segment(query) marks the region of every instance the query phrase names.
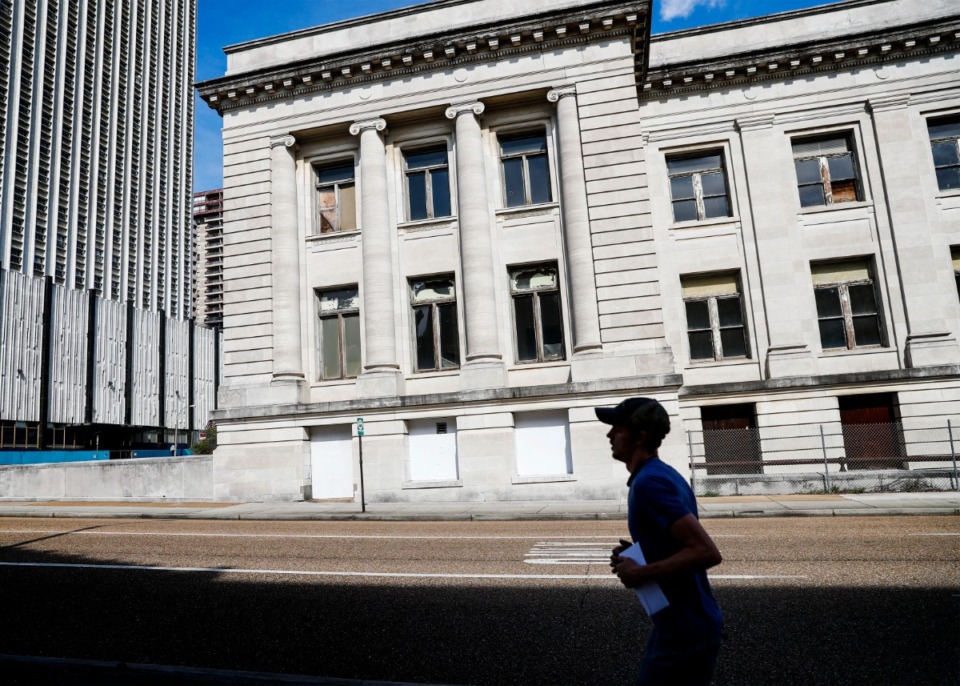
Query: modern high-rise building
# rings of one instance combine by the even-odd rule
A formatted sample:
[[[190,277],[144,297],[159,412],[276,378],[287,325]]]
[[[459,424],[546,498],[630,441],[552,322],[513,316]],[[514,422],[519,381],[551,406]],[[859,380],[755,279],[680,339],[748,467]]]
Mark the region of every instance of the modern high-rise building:
[[[211,328],[221,328],[223,318],[223,189],[195,192],[193,202],[194,238],[192,269],[193,277],[192,296],[196,320]]]
[[[181,319],[189,315],[189,301],[193,115],[192,85],[195,72],[196,0],[0,0],[0,266],[35,277],[50,276],[58,286],[95,291],[99,296]]]

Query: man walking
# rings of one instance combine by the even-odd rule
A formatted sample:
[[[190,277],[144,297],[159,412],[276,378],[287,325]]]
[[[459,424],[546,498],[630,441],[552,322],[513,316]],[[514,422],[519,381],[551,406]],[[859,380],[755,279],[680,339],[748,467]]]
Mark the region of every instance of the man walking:
[[[596,408],[597,419],[612,427],[607,434],[614,459],[625,464],[629,472],[628,525],[632,540],[639,544],[647,563],[642,565],[620,554],[632,544],[622,540],[611,554],[611,569],[626,587],[634,588],[651,581],[657,582],[669,602],[668,606],[652,615],[653,629],[640,666],[637,681],[638,686],[668,685],[689,686],[710,684],[721,642],[722,615],[708,582],[706,570],[722,562],[720,551],[698,521],[695,496],[684,478],[674,469],[660,460],[656,452],[670,429],[668,413],[657,400],[636,397],[627,399],[614,408]]]

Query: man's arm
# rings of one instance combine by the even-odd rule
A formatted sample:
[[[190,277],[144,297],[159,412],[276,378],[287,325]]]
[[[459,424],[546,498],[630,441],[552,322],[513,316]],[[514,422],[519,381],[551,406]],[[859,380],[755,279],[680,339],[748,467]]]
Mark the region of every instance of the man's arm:
[[[693,514],[687,514],[672,524],[668,529],[668,534],[684,546],[681,550],[666,559],[641,566],[632,560],[616,556],[611,559],[612,570],[626,587],[633,588],[649,581],[653,581],[682,572],[704,570],[722,563],[721,553],[711,538]]]

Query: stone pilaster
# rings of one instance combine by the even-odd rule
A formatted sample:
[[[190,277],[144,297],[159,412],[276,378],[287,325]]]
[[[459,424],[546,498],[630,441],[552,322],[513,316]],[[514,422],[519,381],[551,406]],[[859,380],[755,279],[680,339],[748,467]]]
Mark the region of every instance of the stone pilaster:
[[[907,333],[904,359],[908,367],[934,366],[960,363],[960,348],[948,322],[955,308],[952,271],[948,255],[937,255],[939,248],[933,245],[931,226],[937,218],[928,215],[927,203],[917,197],[917,170],[930,166],[929,146],[916,140],[908,106],[910,97],[897,95],[869,100],[883,171],[891,231],[897,256],[896,262],[903,293]]]
[[[290,402],[298,401],[303,379],[301,335],[301,296],[298,212],[296,180],[295,140],[293,136],[285,135],[270,138],[271,168],[272,269],[273,329],[273,385],[287,387]]]
[[[601,350],[601,343],[592,246],[580,136],[580,131],[575,86],[570,85],[548,91],[547,100],[556,103],[559,144],[559,162],[564,244],[567,271],[570,287],[566,295],[571,305],[574,354]]]
[[[358,392],[363,398],[400,394],[401,380],[396,350],[394,287],[392,249],[393,233],[389,218],[385,148],[381,135],[387,124],[382,118],[357,121],[350,126],[350,134],[360,136],[360,188],[361,240],[363,273],[361,310],[364,324],[364,369],[358,381]]]
[[[805,264],[795,246],[796,217],[783,213],[783,189],[797,189],[790,164],[770,152],[782,145],[781,134],[773,129],[773,115],[757,115],[737,119],[747,169],[751,182],[751,208],[757,243],[758,261],[763,284],[769,336],[766,358],[766,373],[771,377],[807,376],[816,373],[816,362],[804,334],[804,323],[808,313],[800,297],[810,289],[809,265]]]
[[[491,229],[479,116],[485,109],[481,102],[452,105],[446,111],[447,118],[455,120],[458,217],[460,236],[462,279],[461,289],[464,299],[466,338],[466,355],[461,370],[461,382],[464,389],[499,387],[506,384],[505,370],[500,349],[495,301],[496,286],[492,249]]]

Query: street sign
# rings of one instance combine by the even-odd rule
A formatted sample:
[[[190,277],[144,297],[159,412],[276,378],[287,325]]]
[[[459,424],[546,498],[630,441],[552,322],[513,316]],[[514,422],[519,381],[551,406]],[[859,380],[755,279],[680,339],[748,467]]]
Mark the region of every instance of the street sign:
[[[357,417],[357,435],[360,437],[364,436],[364,422],[363,418]]]

